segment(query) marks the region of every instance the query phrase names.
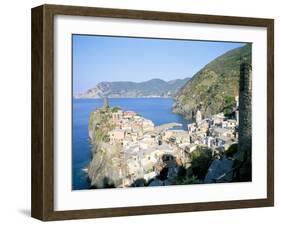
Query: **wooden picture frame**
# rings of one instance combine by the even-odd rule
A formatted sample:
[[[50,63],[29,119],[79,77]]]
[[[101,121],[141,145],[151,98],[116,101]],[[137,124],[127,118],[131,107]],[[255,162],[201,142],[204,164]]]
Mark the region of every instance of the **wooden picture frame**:
[[[274,19],[269,19],[238,17],[205,15],[131,10],[119,9],[100,8],[54,5],[43,5],[32,9],[32,118],[32,191],[31,213],[32,217],[45,221],[56,220],[91,218],[123,216],[150,214],[159,214],[181,212],[229,209],[274,206]],[[203,23],[207,24],[248,26],[263,27],[267,29],[267,139],[267,181],[267,198],[259,199],[190,203],[183,203],[162,205],[127,207],[92,209],[81,209],[65,211],[55,211],[54,208],[54,103],[54,15],[64,15],[94,17],[118,18],[175,22]]]

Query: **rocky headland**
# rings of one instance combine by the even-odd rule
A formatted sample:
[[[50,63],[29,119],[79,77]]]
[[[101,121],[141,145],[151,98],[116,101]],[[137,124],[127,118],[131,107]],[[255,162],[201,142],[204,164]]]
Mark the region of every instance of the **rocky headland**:
[[[147,81],[141,82],[117,81],[119,82],[103,82],[99,83],[94,87],[90,89],[85,92],[78,95],[74,98],[101,98],[105,97],[112,98],[136,98],[167,97],[173,97],[183,85],[185,85],[189,78],[183,79],[177,79],[169,81],[165,81],[161,79],[152,79]]]

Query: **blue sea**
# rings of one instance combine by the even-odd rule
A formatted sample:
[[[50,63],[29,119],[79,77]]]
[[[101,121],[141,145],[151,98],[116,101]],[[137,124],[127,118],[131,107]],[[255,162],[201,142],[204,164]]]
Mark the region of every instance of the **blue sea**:
[[[73,121],[72,128],[73,126],[72,137],[72,189],[74,190],[89,189],[89,183],[87,180],[87,174],[82,170],[88,165],[91,160],[91,144],[88,135],[88,125],[90,114],[94,110],[103,106],[103,99],[73,99]],[[136,112],[148,119],[152,120],[155,125],[159,125],[172,122],[176,122],[184,125],[179,129],[185,129],[188,122],[182,116],[172,112],[172,108],[174,100],[170,98],[123,98],[113,99],[114,98],[108,100],[111,107],[119,106],[124,110],[131,110]]]

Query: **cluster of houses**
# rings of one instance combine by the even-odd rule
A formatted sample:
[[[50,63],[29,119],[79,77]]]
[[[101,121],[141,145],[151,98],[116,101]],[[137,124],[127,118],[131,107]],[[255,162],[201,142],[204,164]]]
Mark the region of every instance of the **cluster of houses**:
[[[216,114],[209,118],[201,119],[201,113],[198,109],[196,116],[196,122],[190,124],[186,127],[190,136],[190,142],[194,144],[200,145],[204,145],[212,149],[220,149],[227,150],[231,144],[238,142],[238,132],[237,128],[238,124],[236,119],[227,119],[223,113]]]
[[[190,162],[190,154],[200,146],[214,150],[214,152],[227,150],[230,145],[237,142],[238,138],[237,127],[237,119],[227,119],[222,112],[209,118],[202,118],[201,112],[197,110],[196,117],[196,121],[187,125],[187,130],[171,130],[164,127],[156,127],[153,122],[139,115],[132,111],[124,111],[117,109],[111,113],[110,123],[114,125],[114,129],[109,132],[109,141],[110,145],[121,145],[120,157],[124,163],[123,176],[123,187],[129,186],[141,177],[147,184],[156,178],[165,167],[167,170],[165,184],[169,184],[173,178],[177,175],[178,166],[182,165],[187,166]]]
[[[134,143],[141,139],[145,142],[144,143],[143,145],[148,144],[154,142],[154,138],[153,140],[148,134],[154,131],[154,125],[152,121],[144,118],[136,114],[135,112],[131,111],[126,111],[124,112],[120,109],[115,112],[112,113],[112,124],[115,125],[115,129],[109,132],[110,144],[120,143],[121,144],[125,147]]]

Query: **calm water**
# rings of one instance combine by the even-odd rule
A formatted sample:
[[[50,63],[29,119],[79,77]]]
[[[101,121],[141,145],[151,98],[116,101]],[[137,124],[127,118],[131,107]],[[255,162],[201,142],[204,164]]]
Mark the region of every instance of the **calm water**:
[[[89,141],[88,134],[88,123],[91,112],[98,108],[102,107],[103,103],[103,99],[73,99],[73,136],[72,167],[72,188],[75,190],[82,189],[86,189],[90,187],[87,181],[87,175],[82,169],[86,167],[89,163],[91,158],[91,145]],[[182,129],[186,128],[187,122],[182,116],[173,113],[171,109],[174,102],[173,99],[167,98],[124,98],[120,99],[109,99],[109,103],[111,107],[118,106],[125,110],[130,110],[134,111],[138,113],[144,117],[153,121],[155,125],[159,125],[171,122],[177,122],[183,124],[183,128]]]

